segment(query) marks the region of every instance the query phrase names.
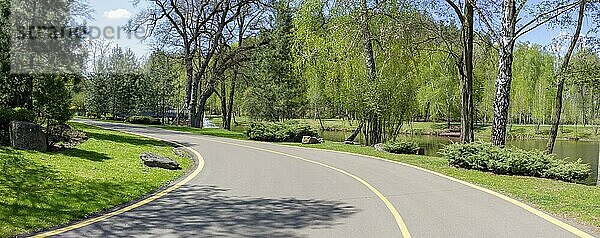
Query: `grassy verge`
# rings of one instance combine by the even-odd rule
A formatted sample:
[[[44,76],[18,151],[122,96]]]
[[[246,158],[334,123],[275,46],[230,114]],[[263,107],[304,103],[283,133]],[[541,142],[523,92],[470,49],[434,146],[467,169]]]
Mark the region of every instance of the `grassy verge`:
[[[600,230],[600,187],[584,185],[530,177],[497,175],[478,171],[459,169],[448,166],[448,162],[442,158],[411,155],[400,155],[375,151],[372,147],[356,146],[350,146],[339,143],[328,142],[318,145],[302,145],[289,143],[288,145],[324,149],[347,152],[378,157],[390,160],[397,161],[434,171],[497,191],[527,203],[558,216],[575,220],[582,224],[594,227],[596,230]]]
[[[0,210],[0,237],[11,236],[67,223],[139,198],[181,176],[192,163],[189,159],[175,156],[170,145],[161,142],[132,135],[80,124],[72,124],[75,128],[85,131],[90,139],[77,147],[63,151],[45,153],[15,150],[7,147],[0,147]],[[183,170],[179,171],[146,168],[141,162],[138,155],[143,152],[152,152],[173,158],[181,164]]]

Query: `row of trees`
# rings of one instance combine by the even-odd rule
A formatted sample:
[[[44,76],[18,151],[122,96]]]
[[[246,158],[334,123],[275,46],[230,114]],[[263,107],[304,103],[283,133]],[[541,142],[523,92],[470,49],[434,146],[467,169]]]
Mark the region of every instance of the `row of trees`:
[[[206,108],[217,108],[223,117],[223,127],[230,128],[234,113],[247,115],[256,119],[276,121],[299,117],[354,119],[360,122],[355,134],[362,132],[370,145],[394,138],[406,121],[414,120],[443,120],[449,123],[460,118],[463,142],[473,142],[475,122],[493,123],[493,144],[504,146],[507,123],[554,124],[548,149],[551,153],[558,123],[563,122],[589,124],[599,117],[598,55],[590,43],[590,36],[581,34],[584,19],[590,18],[592,31],[598,26],[595,16],[599,3],[585,0],[556,1],[547,0],[537,4],[505,0],[497,7],[493,1],[457,0],[411,2],[397,1],[327,1],[321,0],[277,1],[223,0],[214,1],[168,0],[147,0],[147,8],[130,23],[131,31],[143,26],[151,28],[149,37],[158,50],[146,62],[136,67],[136,62],[119,80],[133,84],[124,88],[138,92],[122,93],[123,103],[97,107],[112,115],[136,112],[173,110],[185,115],[190,126],[201,127]],[[572,34],[560,40],[566,47],[541,46],[528,43],[517,43],[520,37],[536,28],[547,26],[562,27],[564,31],[571,30]],[[105,84],[112,81],[110,74],[96,73],[90,78],[100,77]],[[115,98],[100,101],[110,103],[118,98],[119,90],[112,93],[94,93]],[[115,63],[97,67],[124,67],[128,64]],[[119,61],[110,57],[104,62]],[[110,86],[97,86],[108,91]],[[138,101],[133,105],[126,100]]]

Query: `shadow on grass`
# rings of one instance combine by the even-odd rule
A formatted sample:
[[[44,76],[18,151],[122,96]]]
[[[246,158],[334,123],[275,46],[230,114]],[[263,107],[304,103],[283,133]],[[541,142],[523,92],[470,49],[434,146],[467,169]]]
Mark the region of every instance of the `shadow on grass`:
[[[127,143],[132,145],[141,146],[151,145],[152,146],[165,146],[162,142],[150,139],[146,139],[132,135],[120,134],[117,135],[113,134],[97,133],[89,131],[84,132],[89,138],[93,138],[99,140],[111,141],[118,143]]]
[[[143,184],[108,182],[104,180],[81,179],[63,176],[60,172],[33,160],[28,159],[18,151],[3,148],[0,152],[0,195],[0,237],[12,236],[22,233],[52,226],[83,218],[91,213],[98,212],[104,208],[108,208],[132,200],[131,188],[143,187]]]
[[[56,154],[60,154],[71,157],[77,157],[77,158],[89,160],[97,162],[101,162],[106,160],[110,160],[111,158],[106,155],[106,154],[93,151],[82,150],[78,148],[69,148],[69,149],[57,151]]]
[[[191,185],[185,185],[167,196],[139,208],[132,212],[125,213],[106,221],[78,230],[73,231],[69,236],[126,237],[131,237],[142,234],[157,237],[168,234],[176,234],[181,237],[219,237],[223,236],[236,237],[305,237],[293,230],[306,228],[313,229],[328,229],[342,223],[339,219],[347,218],[359,211],[350,205],[337,201],[289,198],[265,198],[230,196],[226,194],[227,190],[213,186]]]

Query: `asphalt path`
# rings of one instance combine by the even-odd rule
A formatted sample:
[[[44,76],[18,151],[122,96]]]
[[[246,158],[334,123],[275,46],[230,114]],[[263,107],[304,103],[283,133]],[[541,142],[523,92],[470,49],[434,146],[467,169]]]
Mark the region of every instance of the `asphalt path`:
[[[576,228],[561,221],[550,220],[535,212],[525,209],[510,201],[460,182],[419,169],[404,165],[357,155],[196,135],[142,126],[78,120],[83,122],[105,128],[128,132],[179,143],[199,153],[204,165],[201,172],[182,186],[159,198],[126,212],[58,234],[57,237],[346,237],[511,237],[592,237],[590,231],[586,234],[581,227]]]

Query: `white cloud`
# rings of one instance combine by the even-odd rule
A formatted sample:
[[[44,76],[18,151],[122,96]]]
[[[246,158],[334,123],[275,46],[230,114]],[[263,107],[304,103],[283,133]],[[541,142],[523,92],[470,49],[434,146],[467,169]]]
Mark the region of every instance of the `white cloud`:
[[[104,17],[105,17],[112,20],[117,19],[128,19],[132,17],[132,13],[130,12],[126,9],[120,8],[121,9],[116,9],[104,12]]]

